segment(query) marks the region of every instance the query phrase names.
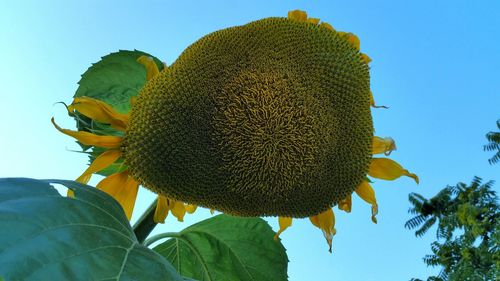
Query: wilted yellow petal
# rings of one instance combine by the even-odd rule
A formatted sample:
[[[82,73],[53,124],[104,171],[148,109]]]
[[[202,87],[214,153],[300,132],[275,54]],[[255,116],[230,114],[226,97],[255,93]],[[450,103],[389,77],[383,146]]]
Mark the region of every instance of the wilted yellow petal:
[[[338,206],[338,208],[348,213],[350,213],[352,208],[352,195],[350,194],[344,199],[339,201]]]
[[[376,108],[383,108],[387,109],[389,107],[385,106],[378,106],[376,105],[374,99],[373,94],[370,90],[370,106]]]
[[[111,175],[107,177],[98,183],[96,187],[101,190],[112,196],[115,200],[119,202],[123,209],[128,219],[130,220],[132,215],[137,195],[138,189],[139,184],[126,172],[116,173]]]
[[[361,59],[367,64],[368,64],[373,60],[366,54],[362,53],[361,55]]]
[[[319,18],[309,18],[308,17],[307,22],[312,23],[316,25],[318,25],[320,20]]]
[[[404,175],[413,178],[418,185],[419,179],[417,175],[411,173],[396,162],[390,159],[386,158],[373,158],[370,164],[368,174],[373,177],[386,180],[393,180],[398,178]]]
[[[394,141],[393,139],[389,137],[383,138],[375,136],[373,137],[372,148],[372,154],[378,154],[383,153],[386,155],[390,155],[390,153],[394,150],[396,150],[396,146]]]
[[[372,205],[372,221],[377,224],[376,215],[378,212],[378,207],[374,191],[370,184],[366,181],[363,181],[355,190],[356,194],[366,202]]]
[[[138,62],[143,65],[146,69],[146,80],[148,81],[160,73],[158,67],[154,61],[154,60],[152,57],[143,55],[138,58],[137,61]]]
[[[90,179],[92,174],[100,171],[106,168],[112,164],[121,156],[121,152],[117,150],[108,150],[99,155],[89,166],[86,170],[81,176],[76,179],[76,181],[85,184],[87,184]]]
[[[320,27],[323,27],[331,31],[335,31],[335,30],[329,23],[323,22],[320,24]]]
[[[129,114],[123,114],[119,113],[112,107],[106,103],[96,99],[88,97],[76,97],[73,102],[68,108],[71,113],[75,110],[88,117],[98,122],[109,124],[114,128],[121,131],[125,131],[127,127],[129,118]]]
[[[280,229],[278,231],[275,235],[274,238],[274,240],[277,240],[280,234],[290,226],[292,225],[292,218],[290,217],[283,217],[279,216],[278,219]]]
[[[335,225],[335,217],[332,209],[330,207],[329,209],[317,215],[310,217],[310,220],[312,224],[321,229],[325,238],[326,239],[329,246],[329,251],[331,254],[332,250],[332,239],[335,234],[336,234]]]
[[[106,148],[116,148],[120,147],[122,139],[121,137],[113,136],[101,136],[93,134],[88,132],[78,131],[74,131],[66,129],[60,128],[55,122],[53,117],[51,120],[56,129],[63,133],[76,139],[81,143],[85,145],[89,145]]]
[[[288,11],[288,18],[293,20],[302,21],[306,21],[307,19],[307,13],[303,11],[299,10]]]
[[[168,200],[165,196],[158,195],[157,198],[157,203],[153,220],[154,220],[155,223],[164,223],[169,211],[168,204]]]
[[[197,207],[197,205],[187,204],[185,207],[185,208],[187,212],[187,213],[192,214],[196,211]]]
[[[174,200],[169,198],[168,200],[169,202],[169,208],[173,215],[177,218],[179,222],[183,222],[183,217],[185,216],[186,210],[183,202]]]

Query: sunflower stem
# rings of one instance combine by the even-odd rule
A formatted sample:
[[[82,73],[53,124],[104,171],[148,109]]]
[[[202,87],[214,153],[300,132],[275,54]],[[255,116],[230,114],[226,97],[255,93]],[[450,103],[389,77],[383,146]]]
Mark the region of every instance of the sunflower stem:
[[[147,247],[156,242],[159,240],[166,238],[171,238],[173,237],[180,238],[180,233],[176,232],[165,232],[167,233],[163,233],[155,235],[147,239],[143,242],[143,245]]]
[[[156,208],[157,203],[157,199],[155,199],[152,203],[137,221],[133,226],[133,230],[139,243],[142,243],[149,235],[153,230],[156,226],[158,224],[154,222],[154,215]]]

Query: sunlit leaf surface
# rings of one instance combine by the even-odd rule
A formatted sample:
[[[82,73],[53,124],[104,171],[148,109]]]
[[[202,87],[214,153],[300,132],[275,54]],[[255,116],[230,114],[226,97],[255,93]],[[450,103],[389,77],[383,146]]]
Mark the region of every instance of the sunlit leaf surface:
[[[12,178],[0,180],[0,275],[7,280],[121,280],[183,280],[166,260],[153,251],[139,244],[119,204],[103,192],[71,181],[53,180],[38,180],[23,178]],[[50,183],[61,184],[73,190],[76,198],[62,197]]]

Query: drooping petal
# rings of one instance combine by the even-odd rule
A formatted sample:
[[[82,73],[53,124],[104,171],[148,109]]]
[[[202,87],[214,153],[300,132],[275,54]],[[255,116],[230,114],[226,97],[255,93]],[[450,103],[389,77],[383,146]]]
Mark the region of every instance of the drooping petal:
[[[335,30],[332,25],[328,24],[330,23],[322,22],[320,25],[320,27],[323,27],[331,31],[335,31]]]
[[[370,106],[374,108],[383,108],[387,109],[389,107],[385,106],[380,106],[376,105],[374,99],[373,94],[370,90]]]
[[[277,240],[280,234],[285,230],[292,225],[292,218],[290,217],[283,217],[279,216],[278,218],[279,226],[280,227],[277,233],[275,234],[274,239],[275,240]]]
[[[179,222],[183,222],[183,217],[185,216],[186,210],[183,202],[168,198],[169,204],[169,208],[172,213],[177,219]]]
[[[164,223],[169,211],[168,203],[168,199],[162,195],[158,195],[157,199],[157,203],[153,220],[154,220],[155,223]]]
[[[378,154],[383,153],[386,155],[390,155],[391,152],[396,149],[395,141],[391,138],[389,137],[383,138],[375,136],[373,137],[372,148],[372,154]]]
[[[121,156],[121,152],[117,150],[107,150],[101,154],[96,158],[94,160],[80,177],[77,178],[76,181],[85,184],[87,184],[90,179],[92,174],[100,171],[106,168],[112,164]]]
[[[310,220],[312,224],[321,229],[325,238],[326,239],[329,246],[329,251],[331,254],[332,250],[332,239],[335,234],[336,234],[335,223],[335,218],[333,210],[330,207],[329,209],[317,215],[310,217]]]
[[[303,11],[299,10],[288,11],[288,19],[295,20],[303,22],[307,21],[307,13]]]
[[[53,117],[51,120],[56,129],[63,133],[76,139],[81,143],[85,145],[89,145],[111,149],[120,147],[122,139],[121,137],[113,136],[101,136],[93,134],[88,132],[80,131],[74,131],[66,129],[60,128],[55,122]]]
[[[197,207],[197,205],[189,204],[188,203],[185,207],[185,208],[187,212],[187,213],[192,214],[196,211]]]
[[[158,67],[154,61],[152,57],[143,55],[138,58],[137,61],[138,62],[143,65],[146,69],[146,80],[148,81],[152,79],[154,77],[159,74],[159,70]]]
[[[112,196],[115,200],[119,202],[123,209],[128,219],[130,220],[132,215],[137,195],[138,189],[139,184],[131,177],[129,175],[127,171],[124,172],[116,173],[109,176],[104,179],[98,183],[96,187],[101,190]]]
[[[373,158],[371,162],[369,167],[368,174],[373,177],[386,180],[393,180],[398,178],[404,175],[413,178],[418,185],[419,179],[417,175],[411,173],[396,162],[390,159],[386,158]]]
[[[106,103],[102,101],[93,98],[87,97],[75,97],[73,102],[68,108],[69,112],[77,111],[86,116],[98,122],[109,124],[114,128],[121,131],[125,131],[127,127],[129,119],[129,114],[122,114],[118,112],[112,107]]]
[[[350,213],[352,209],[352,196],[350,193],[345,199],[341,200],[338,204],[338,208],[348,213]]]
[[[355,191],[357,195],[372,206],[372,221],[377,224],[376,214],[377,216],[378,210],[378,206],[373,188],[371,186],[367,181],[363,181],[356,189]]]

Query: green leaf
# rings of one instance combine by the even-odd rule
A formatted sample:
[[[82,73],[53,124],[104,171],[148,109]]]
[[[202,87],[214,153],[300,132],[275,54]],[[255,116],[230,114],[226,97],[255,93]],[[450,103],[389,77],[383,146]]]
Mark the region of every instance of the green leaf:
[[[78,82],[79,86],[74,97],[86,96],[101,100],[111,105],[117,110],[122,113],[127,113],[130,109],[130,98],[137,95],[146,82],[146,72],[145,67],[136,61],[141,55],[152,56],[144,52],[136,50],[132,51],[121,50],[103,57],[99,62],[93,64],[82,76],[81,80]],[[153,58],[161,72],[164,67],[163,63],[157,58]]]
[[[105,102],[121,113],[128,113],[131,107],[130,100],[137,95],[146,82],[146,71],[144,66],[136,61],[141,55],[151,56],[161,72],[165,65],[158,59],[144,52],[135,50],[131,51],[121,50],[103,57],[99,62],[93,64],[82,76],[81,80],[78,82],[79,86],[74,96],[79,97],[85,96],[94,98]],[[114,129],[109,125],[96,122],[78,113],[75,117],[78,130],[91,132],[101,135],[115,135],[120,136],[124,134]],[[124,168],[122,159],[107,168],[103,170],[99,174],[106,176],[119,171]],[[90,153],[90,163],[103,152],[103,149],[94,148]],[[88,150],[88,146],[81,145],[84,150]]]
[[[260,281],[270,280],[274,281],[287,280],[287,266],[288,260],[285,249],[280,242],[273,239],[275,233],[267,223],[262,218],[243,218],[224,215],[219,215],[191,226],[176,234],[169,240],[155,247],[154,250],[169,260],[181,275],[203,281],[226,280],[238,280],[243,281],[247,280]]]
[[[153,251],[139,244],[119,204],[108,195],[96,189],[72,181],[56,180],[38,180],[22,178],[13,178],[9,179],[0,179],[0,228],[2,233],[0,237],[0,274],[6,281],[15,280],[162,280],[183,280],[166,260]],[[50,183],[62,184],[75,192],[75,198],[62,197]]]

